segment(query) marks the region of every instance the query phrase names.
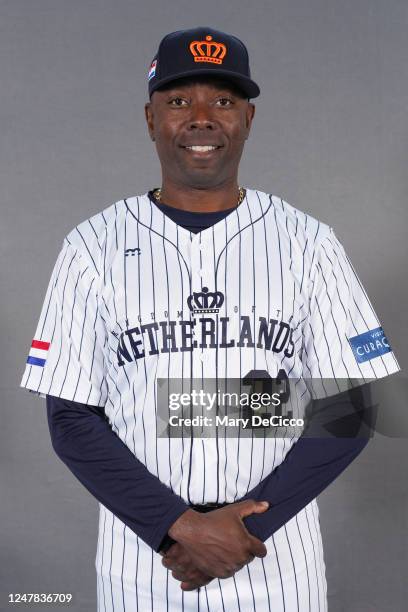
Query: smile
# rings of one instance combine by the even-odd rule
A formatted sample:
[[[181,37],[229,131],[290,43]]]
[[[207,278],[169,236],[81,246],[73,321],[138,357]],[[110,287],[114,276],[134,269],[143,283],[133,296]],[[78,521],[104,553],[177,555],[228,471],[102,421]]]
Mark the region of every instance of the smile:
[[[215,150],[221,147],[214,145],[192,145],[190,146],[183,147],[186,149],[191,150],[195,152],[207,152]]]

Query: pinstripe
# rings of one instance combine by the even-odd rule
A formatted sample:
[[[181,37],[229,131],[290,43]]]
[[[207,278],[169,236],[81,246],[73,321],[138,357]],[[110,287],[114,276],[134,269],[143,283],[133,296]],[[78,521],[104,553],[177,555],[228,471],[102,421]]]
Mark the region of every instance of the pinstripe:
[[[320,361],[315,341],[315,336],[312,327],[309,322],[309,331],[312,338],[312,346],[314,350],[314,357],[313,361],[317,366],[319,373],[322,382],[324,378],[321,369],[320,365]],[[313,373],[310,366],[311,357],[309,353],[308,354],[305,346],[304,348],[307,358],[307,366],[309,370],[311,379],[313,377]],[[326,389],[323,381],[322,383],[323,388],[326,393]]]
[[[254,233],[254,227],[252,219],[251,210],[249,205],[247,195],[245,198],[245,202],[248,208],[248,211],[251,222],[252,238],[252,268],[253,296],[253,325],[255,330],[255,316],[256,294],[256,283],[255,260]],[[250,472],[248,480],[247,490],[246,492],[248,493],[251,483],[252,470],[253,456],[253,440],[254,438],[252,429],[251,443],[250,464]],[[254,346],[253,367],[255,371],[257,369],[256,364],[256,345],[253,341]]]
[[[180,272],[181,284],[181,302],[183,306],[183,313],[184,311],[184,306],[185,302],[184,295],[184,281],[182,268],[180,260],[179,230],[177,225],[176,232],[176,237],[177,237],[176,241],[177,259],[179,267]],[[181,472],[182,476],[181,481],[184,477],[183,463],[185,446],[184,448],[184,431],[182,434],[182,449]],[[182,382],[182,392],[184,392],[184,352],[182,358],[181,370]],[[181,493],[181,482],[180,484],[180,489],[178,492],[180,496]]]
[[[116,245],[116,249],[118,249],[118,240],[117,221],[118,212],[117,209],[117,203],[115,203],[114,206],[115,214],[114,223],[115,237]],[[125,225],[126,223],[126,215],[125,217]],[[126,200],[124,200],[125,202],[126,204]],[[126,245],[126,242],[125,243]]]
[[[97,233],[91,220],[89,218],[87,221],[89,224],[95,236],[97,243],[98,246],[101,251],[102,251],[102,247],[99,241],[99,238]]]
[[[123,327],[119,321],[119,317],[117,308],[116,303],[117,300],[115,286],[114,287],[112,268],[110,268],[109,275],[112,292],[112,300],[115,319],[120,330],[123,331]],[[124,374],[128,384],[128,389],[130,389],[131,385],[129,377],[125,369]],[[107,305],[102,295],[102,300],[109,315],[111,316]],[[122,417],[124,421],[126,428],[126,432],[127,430],[127,425],[122,411]],[[110,346],[112,354],[115,352],[113,347]],[[113,368],[114,366],[112,359],[110,362]],[[125,283],[126,281],[126,269],[125,271]],[[136,364],[137,370],[138,368],[138,364]],[[134,416],[134,423],[135,421],[135,414]],[[127,437],[127,432],[125,436]]]
[[[152,612],[154,608],[153,599],[153,575],[154,571],[153,554],[153,550],[151,550],[151,559],[150,578],[150,584],[151,602],[151,606]]]
[[[159,470],[159,463],[157,443],[157,435],[155,441],[155,448],[156,468],[158,477],[160,477]],[[155,288],[154,275],[152,276],[153,284],[153,312],[156,312],[155,295]],[[157,404],[156,389],[155,385],[153,391],[154,399],[154,410],[156,416],[157,414]],[[173,491],[171,462],[169,462],[170,472],[170,487]],[[143,365],[144,363],[145,382],[147,383],[147,374],[146,362],[144,360]],[[155,380],[157,377],[158,359],[156,361]],[[157,331],[155,330],[156,343],[157,341]],[[140,288],[141,284],[141,279],[138,287]],[[153,262],[152,263],[152,270],[154,269]],[[140,301],[139,303],[139,313],[140,311]],[[139,297],[140,299],[140,292]],[[170,352],[169,355],[170,358]],[[146,389],[147,385],[146,383]]]
[[[328,288],[328,285],[322,268],[319,262],[319,267],[321,276],[326,287],[327,293],[327,298],[330,303],[330,315],[333,322],[334,327],[335,327],[340,346],[342,362],[347,373],[347,377],[350,378],[350,374],[345,361],[343,351],[343,343],[341,339],[339,331],[333,312],[333,305]]]
[[[123,527],[123,531],[122,529],[123,537],[123,548],[122,557],[121,578],[122,598],[123,611],[125,611],[125,598],[124,587],[123,578],[124,562],[126,545],[126,541],[125,534],[127,528],[124,524]]]
[[[92,354],[91,366],[90,377],[92,377],[93,368],[94,366],[95,356],[96,342],[97,340],[96,335],[96,331],[95,333],[93,345]],[[95,319],[93,328],[95,329],[97,316],[98,316],[98,306],[96,309],[95,315]],[[75,388],[74,399],[76,396],[76,394],[79,383],[79,379],[80,375],[78,377],[78,381],[76,389]],[[91,386],[89,386],[89,396],[91,392]],[[102,395],[102,390],[100,393],[100,398]],[[101,383],[101,387],[103,383],[103,381],[102,380]],[[81,374],[82,370],[82,368],[80,372]],[[89,397],[88,395],[88,399],[89,401]]]
[[[287,528],[286,524],[283,526],[289,549],[290,555],[291,560],[293,568],[293,572],[295,581],[295,587],[297,606],[297,610],[299,610],[299,594],[298,587],[295,564],[292,552],[292,548],[290,544]]]
[[[85,247],[92,262],[96,272],[98,272],[98,269],[95,261],[89,248],[87,243],[78,227],[77,226],[76,230],[78,234],[79,234],[83,244]]]
[[[228,312],[228,302],[227,281],[228,259],[228,247],[227,245],[225,251],[224,283],[225,305],[225,311]],[[227,445],[227,439],[225,435],[224,440],[224,454],[225,458],[224,465],[224,499],[227,499],[227,466],[228,462]],[[224,355],[225,363],[224,378],[226,391],[228,391],[228,349],[224,348]],[[228,227],[225,219],[224,218],[225,236],[225,241],[226,245],[228,244]],[[217,276],[216,279],[216,285],[215,283],[216,290],[218,290],[217,281]],[[218,366],[217,369],[218,372]]]
[[[135,585],[135,589],[136,607],[136,611],[138,612],[139,611],[138,590],[138,580],[139,560],[139,541],[137,537],[136,539],[136,550],[137,548],[136,557],[136,566]]]
[[[232,578],[234,585],[236,597],[236,604],[238,608],[239,611],[241,611],[241,609],[239,597],[236,581],[236,576],[234,575],[233,574]]]
[[[312,546],[313,551],[314,565],[315,572],[316,578],[316,582],[318,594],[318,602],[319,612],[320,612],[320,600],[321,596],[320,587],[320,582],[318,576],[318,566],[316,558],[315,543],[314,543],[310,527],[308,515],[308,507],[306,507],[304,511],[304,513],[308,528],[308,532]]]
[[[271,612],[271,601],[269,589],[268,582],[266,574],[264,559],[262,557],[261,560],[263,575],[266,589],[268,602],[268,611]]]
[[[306,240],[304,247],[303,255],[302,260],[302,278],[300,287],[300,291],[302,291],[304,276],[305,257],[306,250],[308,245],[308,241]]]
[[[293,261],[292,258],[292,242],[290,232],[288,226],[288,222],[289,220],[287,216],[286,217],[285,223],[286,227],[286,231],[289,239],[289,253],[290,263],[289,270],[291,270]]]
[[[155,293],[154,270],[154,263],[152,243],[151,239],[151,235],[153,220],[153,211],[151,207],[150,212],[149,244],[150,248],[151,273],[152,283],[152,292],[153,312],[156,312]],[[145,408],[147,400],[147,375],[145,361],[144,362],[145,393],[144,396],[142,410],[142,417],[143,439],[144,462],[147,466],[146,447],[146,441],[145,412]],[[139,199],[137,199],[138,212],[137,223],[138,228],[140,223],[140,218]],[[141,278],[140,269],[139,267],[139,276],[138,283],[140,287],[141,282]],[[156,456],[156,463],[157,461],[157,454]],[[140,303],[139,306],[140,309]]]
[[[106,254],[108,238],[108,232],[106,220],[102,212],[102,216],[104,220],[105,225],[104,234],[104,238],[103,259],[103,283],[105,286],[106,282]]]
[[[224,600],[222,592],[221,583],[219,579],[217,579],[220,593],[222,605],[222,608],[223,612],[225,612]]]
[[[127,247],[127,212],[125,213],[124,228],[124,251],[122,256],[123,260],[123,272],[124,294],[124,299],[125,315],[126,325],[129,326],[128,317],[128,307],[127,274],[127,262],[125,254]],[[118,241],[117,237],[116,224],[116,216],[115,219],[115,230],[116,242]],[[116,206],[115,209],[116,212]]]
[[[283,276],[282,257],[281,242],[279,228],[278,230],[277,213],[276,208],[274,208],[274,217],[276,228],[276,234],[278,245],[279,256],[280,272],[280,281],[281,295],[281,308],[282,316],[283,318],[284,300],[284,287]]]
[[[74,254],[71,259],[70,263],[68,267],[63,288],[62,298],[61,303],[61,310],[60,325],[62,326],[64,310],[64,301],[65,291],[68,279],[69,272],[76,255]],[[57,362],[53,370],[49,387],[48,392],[50,391],[56,370],[57,370],[61,355],[62,343],[62,334],[60,337],[60,345],[59,349]]]
[[[323,575],[323,568],[324,564],[322,554],[322,547],[318,545],[318,549],[320,558],[320,565],[319,563],[321,581],[323,592],[322,596],[323,604],[323,609],[326,609],[325,603],[326,595],[327,595],[326,590],[326,582]],[[320,538],[320,529],[317,518],[316,519],[315,509],[314,505],[311,505],[311,510],[314,522],[314,532],[318,541]]]
[[[167,262],[166,247],[166,242],[164,239],[166,232],[166,217],[167,216],[163,215],[163,251],[165,264],[166,278],[167,304],[167,319],[169,323],[172,319],[170,309],[170,302],[169,279],[168,266]],[[171,473],[171,439],[169,436],[168,443],[168,460]],[[168,354],[167,369],[167,377],[170,378],[171,354],[171,350]],[[156,458],[157,456],[157,443],[156,445]],[[158,458],[157,460],[157,466],[158,464]]]
[[[139,313],[141,310],[141,294],[140,290],[141,284],[140,262],[140,258],[138,256],[137,263],[137,293]],[[135,409],[134,414],[135,426],[133,430],[133,445],[135,456],[136,454],[136,434],[137,428],[136,411]],[[137,405],[136,403],[135,384],[135,380],[134,378],[132,388],[133,404],[136,408]],[[136,228],[137,244],[140,244],[139,224],[138,219],[136,222]],[[139,212],[139,200],[138,198],[137,203],[138,212]],[[138,559],[139,557],[139,545],[137,548]],[[137,584],[137,569],[136,571],[136,586]],[[137,370],[139,373],[139,366],[137,366]],[[137,219],[140,217],[138,213]]]
[[[275,538],[272,534],[272,543],[274,548],[276,559],[279,574],[281,590],[283,604],[284,612],[286,612],[285,597],[283,580],[282,579],[282,575],[279,561],[279,557],[277,552],[275,540]],[[293,612],[289,610],[288,610],[288,612]]]
[[[206,599],[207,609],[208,612],[210,612],[210,610],[208,598],[208,594],[206,586],[204,586]]]
[[[256,602],[251,577],[250,565],[247,565],[246,568],[248,575],[248,579],[251,593],[253,604],[253,608],[254,612],[256,612],[257,606],[256,607]]]
[[[205,448],[205,444],[203,439],[201,439],[201,446],[203,467],[202,478],[203,476],[202,496],[201,503],[205,504],[206,494],[206,465]],[[199,235],[200,255],[200,269],[203,269],[202,246],[201,233],[200,231]],[[202,385],[204,385],[204,364],[202,360],[201,365],[201,377]],[[218,493],[219,480],[219,475],[217,471],[217,491]],[[218,347],[216,353],[216,364],[218,360]],[[216,371],[218,371],[218,363],[216,366]],[[218,460],[218,449],[217,447],[217,462]],[[201,348],[201,354],[203,354],[203,348]],[[217,495],[217,502],[218,500],[218,494]],[[202,412],[202,414],[204,410],[204,406]]]
[[[114,542],[113,537],[114,525],[115,521],[115,517],[113,514],[111,515],[112,521],[110,527],[110,534],[111,538],[110,547],[110,560],[109,573],[110,591],[112,607],[112,610],[115,611],[114,598],[112,580],[112,572],[113,550],[113,546]]]
[[[106,512],[102,509],[103,514],[104,518],[103,530],[102,539],[102,547],[101,564],[100,573],[102,584],[103,591],[103,595],[104,611],[106,611],[105,589],[104,579],[103,574],[103,566],[104,554],[105,538],[106,516]]]
[[[237,213],[238,233],[233,236],[238,235],[239,245],[239,254],[238,259],[239,263],[238,284],[238,309],[239,319],[241,322],[241,293],[242,289],[241,276],[242,265],[241,261],[241,231],[238,210]],[[239,458],[241,437],[240,433],[241,433],[239,428],[238,431],[237,458],[236,460],[238,468],[237,469],[236,479],[235,483],[236,491],[234,497],[234,501],[238,498],[238,480],[240,471],[240,467]],[[239,393],[241,393],[242,369],[242,363],[241,346],[239,346],[239,376],[240,382]],[[241,417],[241,409],[238,416]]]
[[[219,448],[219,441],[218,428],[216,428],[215,433],[217,462],[216,467],[216,479],[217,484],[216,489],[217,493],[216,496],[216,502],[219,503],[220,485],[220,471]],[[216,364],[215,373],[216,385],[216,389],[218,389],[218,374],[219,370],[218,359],[218,353],[219,349],[218,344],[219,339],[218,335],[219,321],[219,317],[216,313],[216,343],[215,356]],[[217,280],[215,270],[216,265],[215,256],[216,252],[214,230],[214,226],[212,226],[211,231],[212,235],[213,257],[213,261],[214,287],[217,287]],[[218,407],[218,403],[217,401],[216,413],[217,417],[219,413]],[[201,234],[200,239],[201,241]],[[201,255],[201,249],[200,252]]]
[[[85,309],[83,317],[83,322],[81,332],[78,359],[81,355],[82,341],[84,333],[84,329],[86,318],[86,314],[89,295],[92,287],[93,279],[89,288],[85,302]],[[70,365],[72,349],[73,344],[70,344],[69,349],[68,357],[68,361],[65,373],[59,394],[62,395]],[[77,288],[79,279],[79,274],[74,288],[74,295],[73,304],[71,310],[71,319],[70,330],[69,334],[71,335],[72,324],[73,320],[73,314],[75,306],[77,292]]]
[[[320,227],[320,221],[318,221],[317,224],[316,232],[313,240],[313,244],[315,244],[319,233]]]
[[[269,259],[268,252],[268,241],[266,229],[266,224],[265,217],[263,214],[262,218],[264,231],[263,234],[263,242],[265,249],[266,274],[267,282],[267,320],[269,321],[271,317],[270,298],[270,284],[271,286],[270,277]],[[265,442],[266,432],[264,429],[264,446],[262,456],[262,466],[261,479],[265,478],[264,477],[265,461]],[[263,210],[261,200],[258,191],[255,191],[258,203],[262,214]],[[264,359],[267,363],[267,351],[265,345],[264,350]]]

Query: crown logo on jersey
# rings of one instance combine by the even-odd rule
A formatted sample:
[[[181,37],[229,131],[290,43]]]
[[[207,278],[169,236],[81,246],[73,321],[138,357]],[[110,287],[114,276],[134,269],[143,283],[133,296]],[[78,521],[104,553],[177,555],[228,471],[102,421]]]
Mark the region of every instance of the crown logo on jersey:
[[[222,63],[227,51],[226,45],[222,43],[213,41],[212,36],[208,35],[201,41],[192,41],[189,47],[190,51],[194,57],[194,62],[205,62],[217,64],[222,64]]]
[[[189,309],[194,313],[218,313],[224,301],[224,296],[222,292],[218,291],[210,293],[208,287],[202,287],[202,292],[194,292],[188,297],[187,302]]]

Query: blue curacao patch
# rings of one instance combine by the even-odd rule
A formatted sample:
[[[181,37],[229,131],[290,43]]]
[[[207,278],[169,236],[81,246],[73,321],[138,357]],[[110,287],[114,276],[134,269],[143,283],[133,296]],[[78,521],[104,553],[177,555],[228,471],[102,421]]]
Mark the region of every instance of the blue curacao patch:
[[[356,360],[358,363],[362,363],[380,356],[389,352],[392,350],[381,326],[379,327],[348,339]]]

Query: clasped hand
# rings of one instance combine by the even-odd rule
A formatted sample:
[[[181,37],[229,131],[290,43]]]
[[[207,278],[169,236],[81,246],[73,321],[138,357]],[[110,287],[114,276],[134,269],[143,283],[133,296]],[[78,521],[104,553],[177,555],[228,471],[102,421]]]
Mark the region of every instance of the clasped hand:
[[[252,500],[244,500],[203,514],[190,509],[183,513],[170,529],[168,534],[176,541],[163,556],[162,562],[163,566],[172,571],[173,577],[181,582],[181,589],[186,591],[193,590],[207,584],[214,578],[226,578],[230,577],[256,557],[264,557],[267,553],[264,543],[249,533],[243,522],[243,518],[255,513],[265,512],[269,506],[268,502],[256,502]]]

